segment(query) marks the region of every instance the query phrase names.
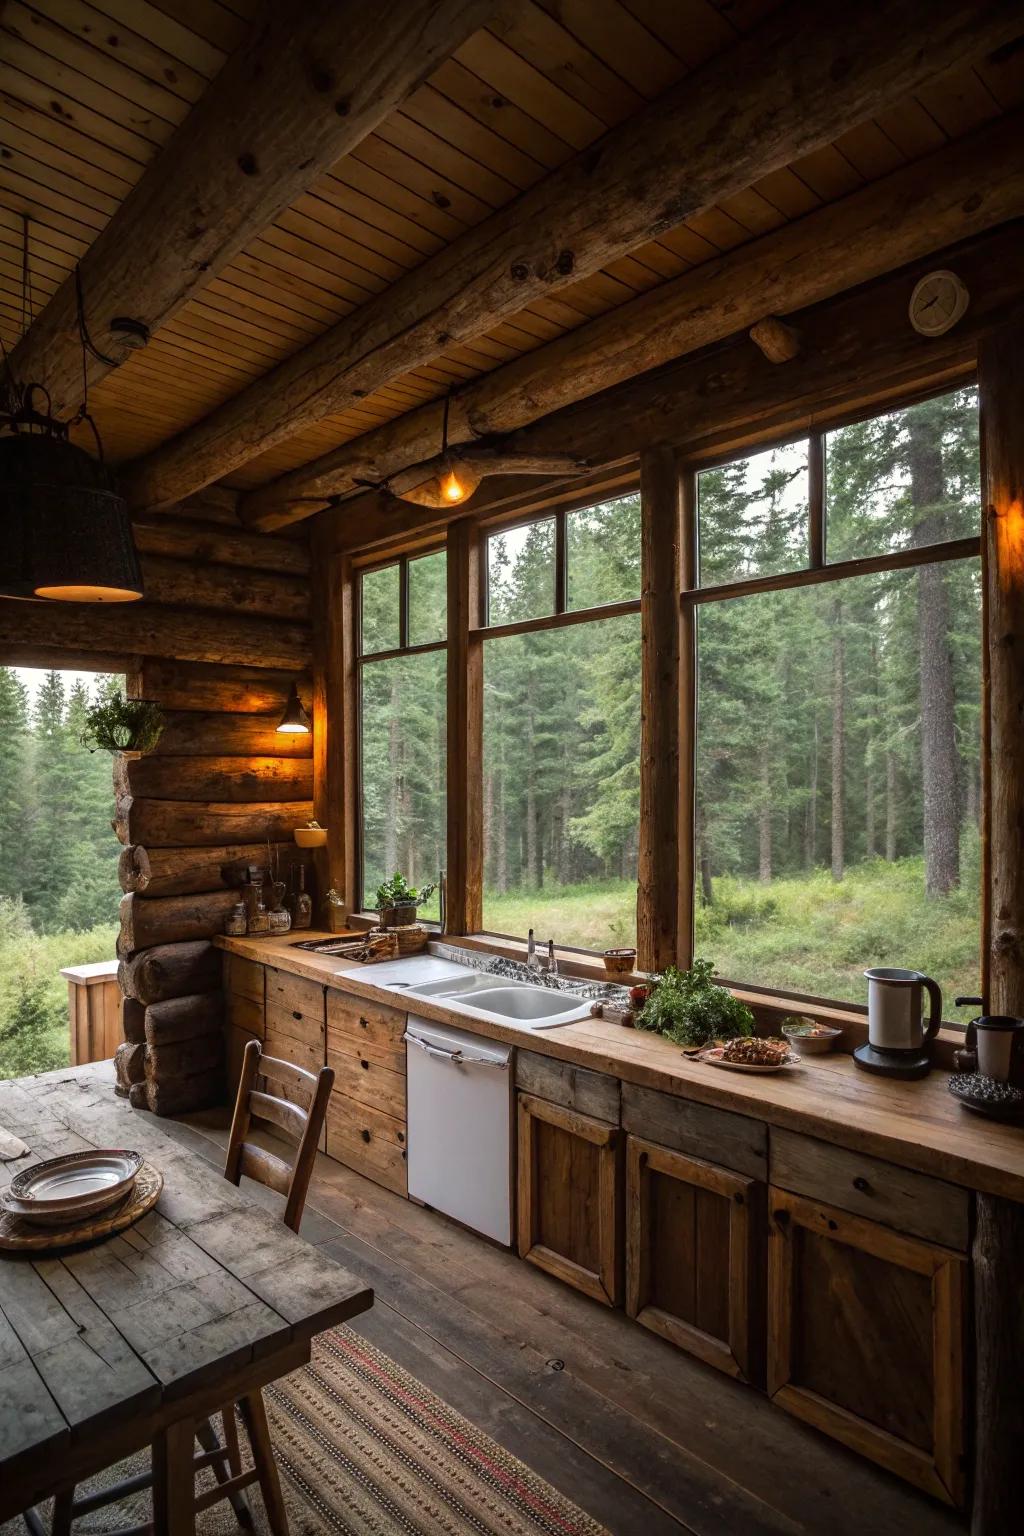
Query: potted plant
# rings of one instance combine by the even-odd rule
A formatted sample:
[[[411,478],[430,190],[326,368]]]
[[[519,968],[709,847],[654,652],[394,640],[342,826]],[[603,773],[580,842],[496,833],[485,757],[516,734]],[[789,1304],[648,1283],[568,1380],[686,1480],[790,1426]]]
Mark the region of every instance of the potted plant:
[[[80,737],[82,744],[91,751],[102,750],[136,757],[153,750],[159,741],[165,722],[163,713],[157,704],[140,699],[125,699],[118,690],[108,697],[90,707],[86,714],[84,727]]]
[[[410,886],[404,876],[397,871],[392,878],[384,882],[377,888],[376,905],[381,926],[390,927],[408,926],[416,922],[417,906],[427,901],[436,889],[436,881],[417,889]]]

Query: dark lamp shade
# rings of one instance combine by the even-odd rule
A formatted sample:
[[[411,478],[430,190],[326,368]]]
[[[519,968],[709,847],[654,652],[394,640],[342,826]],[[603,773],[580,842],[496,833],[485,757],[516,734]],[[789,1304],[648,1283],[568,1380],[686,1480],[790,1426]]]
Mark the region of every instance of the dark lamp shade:
[[[143,596],[143,584],[126,501],[118,494],[104,466],[80,448],[47,435],[14,434],[0,439],[0,595],[26,598],[37,597],[76,602],[133,602]]]
[[[297,686],[293,681],[282,718],[276,729],[283,733],[309,733],[311,726],[309,717],[298,695]]]

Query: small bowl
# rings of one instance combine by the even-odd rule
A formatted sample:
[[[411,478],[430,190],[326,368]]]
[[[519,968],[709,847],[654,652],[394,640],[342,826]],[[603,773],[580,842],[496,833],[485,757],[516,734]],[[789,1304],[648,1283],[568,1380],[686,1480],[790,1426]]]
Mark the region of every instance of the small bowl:
[[[604,951],[603,956],[604,966],[609,975],[631,974],[634,970],[637,956],[636,948],[619,948]]]
[[[799,1019],[796,1024],[786,1023],[781,1026],[781,1032],[796,1052],[801,1055],[825,1054],[831,1051],[842,1034],[842,1030],[829,1026],[812,1019]],[[815,1034],[800,1033],[798,1025],[813,1025]]]
[[[293,832],[294,841],[301,848],[313,848],[325,846],[327,841],[328,832],[326,828],[296,827]]]

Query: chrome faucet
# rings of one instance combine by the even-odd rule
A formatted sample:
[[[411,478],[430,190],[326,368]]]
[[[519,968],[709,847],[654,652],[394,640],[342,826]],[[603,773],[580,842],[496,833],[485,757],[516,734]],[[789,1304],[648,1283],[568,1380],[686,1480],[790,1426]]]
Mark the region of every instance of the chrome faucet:
[[[546,971],[547,975],[553,977],[557,977],[558,973],[558,964],[555,952],[555,943],[552,937],[548,943],[548,955]]]
[[[529,972],[536,974],[542,974],[544,969],[541,959],[537,953],[534,929],[531,927],[528,932],[528,943],[526,965]]]

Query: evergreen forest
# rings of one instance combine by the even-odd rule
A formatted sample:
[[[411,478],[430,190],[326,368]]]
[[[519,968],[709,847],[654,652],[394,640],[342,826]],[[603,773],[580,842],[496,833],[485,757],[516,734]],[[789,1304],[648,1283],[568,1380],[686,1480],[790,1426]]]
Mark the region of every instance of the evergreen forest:
[[[704,471],[698,477],[699,571],[710,598],[697,606],[696,946],[729,980],[863,1002],[865,966],[889,963],[924,970],[940,981],[952,1019],[954,994],[978,988],[981,646],[979,561],[971,556],[713,601],[714,588],[809,566],[809,444],[804,439]],[[484,642],[484,738],[485,928],[519,937],[532,925],[540,937],[595,950],[635,937],[641,691],[639,615],[630,613]],[[977,394],[962,390],[831,432],[825,437],[826,562],[881,556],[977,534],[980,517]],[[381,875],[400,869],[416,883],[433,878],[444,863],[445,652],[435,648],[362,663],[362,779],[364,892],[369,900]],[[567,516],[567,609],[587,609],[640,596],[639,504],[629,495]],[[487,551],[488,621],[492,626],[550,614],[555,607],[555,520],[549,517],[490,535]],[[401,582],[397,563],[363,577],[362,654],[402,651]],[[444,640],[444,556],[409,561],[407,647]]]
[[[68,1061],[67,985],[60,968],[114,957],[120,892],[117,875],[119,846],[110,826],[114,808],[110,756],[83,748],[80,738],[89,704],[124,683],[122,679],[97,677],[90,688],[55,671],[47,672],[32,701],[17,671],[0,667],[0,1078],[47,1070]]]

